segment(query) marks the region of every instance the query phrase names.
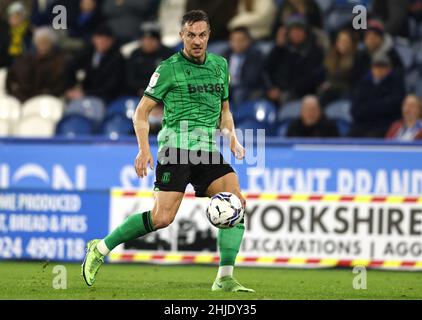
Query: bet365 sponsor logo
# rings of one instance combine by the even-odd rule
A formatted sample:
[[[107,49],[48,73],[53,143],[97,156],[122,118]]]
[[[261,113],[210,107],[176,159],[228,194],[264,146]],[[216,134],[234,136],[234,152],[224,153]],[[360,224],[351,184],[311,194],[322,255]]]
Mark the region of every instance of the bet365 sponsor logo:
[[[215,93],[215,92],[219,93],[223,92],[224,88],[224,84],[220,84],[216,83],[218,84],[212,84],[196,85],[188,84],[188,90],[189,94],[200,93]]]

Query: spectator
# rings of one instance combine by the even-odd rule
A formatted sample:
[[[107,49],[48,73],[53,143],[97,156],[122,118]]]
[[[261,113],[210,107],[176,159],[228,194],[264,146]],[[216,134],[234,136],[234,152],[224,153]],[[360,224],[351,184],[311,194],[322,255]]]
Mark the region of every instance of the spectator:
[[[236,104],[240,103],[246,100],[257,98],[262,94],[262,76],[263,58],[261,52],[253,46],[253,41],[251,35],[246,27],[240,27],[233,29],[230,33],[230,37],[229,44],[230,48],[225,54],[229,64],[230,80],[230,91],[231,101]]]
[[[394,47],[393,39],[390,35],[386,33],[383,23],[378,20],[370,20],[368,23],[368,28],[364,34],[364,49],[359,52],[356,58],[354,65],[352,78],[354,83],[358,83],[361,78],[367,74],[371,67],[371,61],[374,56],[379,55],[388,55],[392,63],[394,68],[397,72],[401,72],[403,66],[400,58]]]
[[[69,36],[73,38],[77,38],[85,40],[89,40],[92,36],[93,32],[97,27],[101,19],[99,6],[96,0],[80,0],[79,4],[74,15],[71,20],[71,24],[69,28]]]
[[[334,137],[338,137],[339,133],[336,125],[333,121],[326,118],[323,112],[316,96],[309,95],[303,98],[300,118],[292,121],[288,128],[286,136],[289,137],[296,137],[313,138],[319,137],[323,138]]]
[[[7,8],[13,3],[18,1],[15,0],[1,0],[0,3],[0,20],[2,20],[6,21],[8,17],[8,15]],[[20,3],[24,6],[26,14],[32,12],[33,4],[34,0],[20,0],[19,3]]]
[[[357,35],[354,31],[347,29],[343,29],[338,33],[334,44],[325,60],[325,64],[326,80],[320,88],[320,96],[321,104],[325,106],[332,101],[340,99],[349,98],[350,92],[352,88],[352,71],[357,51],[358,39]]]
[[[104,0],[103,6],[102,6],[104,18],[107,20],[107,24],[111,29],[116,38],[117,42],[121,44],[127,42],[134,40],[138,36],[139,25],[144,22],[149,21],[156,20],[157,12],[159,7],[160,1],[154,0]]]
[[[66,96],[70,99],[79,99],[86,95],[99,97],[108,102],[117,97],[122,93],[124,84],[124,61],[119,49],[115,44],[115,39],[109,27],[105,26],[99,26],[94,32],[92,39],[92,45],[87,48],[74,60],[70,67],[69,79],[71,88],[67,91]],[[83,71],[85,76],[81,83],[81,87],[77,87],[77,77],[78,71]]]
[[[253,39],[257,40],[269,38],[271,35],[272,28],[274,21],[276,11],[276,7],[273,0],[239,0],[237,13],[230,21],[228,25],[230,31],[238,27],[247,27]]]
[[[173,54],[172,50],[166,47],[161,44],[161,38],[159,30],[156,28],[150,28],[146,27],[141,32],[139,41],[141,46],[133,52],[126,63],[126,82],[129,95],[142,95],[144,90],[147,86],[152,75],[160,62],[168,58]]]
[[[418,23],[420,23],[422,20],[422,0],[409,0],[409,16],[413,19]]]
[[[320,47],[316,45],[314,39],[307,26],[306,20],[301,16],[294,16],[289,18],[285,35],[283,26],[280,27],[276,36],[276,45],[271,51],[266,61],[265,74],[265,82],[268,98],[278,104],[291,99],[298,99],[308,94],[315,94],[317,89],[323,81],[323,51]]]
[[[422,139],[422,101],[418,96],[414,95],[408,95],[405,99],[402,106],[402,120],[399,120],[393,123],[388,132],[386,136],[387,139],[392,139],[404,141],[409,141]]]
[[[6,24],[3,24],[0,20],[0,68],[9,66],[12,64],[13,60],[22,55],[28,50],[31,44],[31,38],[32,36],[26,9],[23,4],[19,2],[12,2],[7,9],[8,20]]]
[[[28,53],[21,57],[15,60],[8,73],[6,83],[7,90],[9,94],[14,96],[23,101],[35,96],[44,94],[53,95],[59,97],[65,92],[65,58],[61,51],[56,47],[57,39],[56,35],[52,29],[48,27],[41,27],[35,30],[34,39],[35,53]]]
[[[197,9],[204,10],[207,14],[210,20],[212,26],[211,41],[228,40],[229,31],[227,26],[230,20],[235,16],[238,6],[239,0],[215,0],[211,1],[207,0],[187,0],[186,11]]]
[[[391,59],[386,55],[381,55],[373,57],[371,72],[362,79],[358,84],[352,98],[352,106],[351,111],[354,121],[350,134],[353,137],[363,137],[380,138],[385,136],[387,130],[395,119],[400,118],[400,105],[405,95],[405,91],[403,77],[393,69]]]
[[[296,15],[301,15],[305,17],[311,27],[322,29],[323,27],[322,17],[320,9],[317,3],[313,0],[285,0],[281,6],[278,13],[276,21],[277,25],[285,25],[290,17]]]
[[[372,5],[372,15],[382,20],[385,25],[386,32],[394,36],[401,36],[408,37],[408,23],[407,18],[408,14],[409,2],[408,0],[373,0]]]

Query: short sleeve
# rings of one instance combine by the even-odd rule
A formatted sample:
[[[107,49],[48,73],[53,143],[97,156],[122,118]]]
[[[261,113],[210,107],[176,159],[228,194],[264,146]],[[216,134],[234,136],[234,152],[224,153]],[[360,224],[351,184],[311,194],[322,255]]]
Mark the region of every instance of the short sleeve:
[[[229,87],[230,77],[228,68],[228,64],[226,59],[224,59],[224,88],[223,92],[222,101],[225,101],[229,99]]]
[[[160,64],[155,71],[151,77],[150,81],[145,91],[144,90],[144,95],[153,99],[157,101],[162,101],[170,89],[172,85],[172,73],[169,67],[165,65]]]

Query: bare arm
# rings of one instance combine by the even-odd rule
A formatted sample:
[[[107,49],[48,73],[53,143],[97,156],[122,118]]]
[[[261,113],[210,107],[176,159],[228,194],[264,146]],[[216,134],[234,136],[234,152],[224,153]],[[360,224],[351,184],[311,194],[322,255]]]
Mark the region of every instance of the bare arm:
[[[137,156],[135,160],[135,169],[138,176],[142,178],[147,175],[147,165],[149,164],[150,169],[153,170],[154,166],[153,158],[150,151],[149,138],[149,128],[150,128],[148,120],[149,115],[153,108],[159,104],[157,102],[145,96],[143,96],[141,100],[136,109],[132,119],[138,143],[139,151]]]
[[[230,143],[230,148],[234,156],[238,159],[243,159],[245,155],[245,150],[238,141],[235,130],[235,127],[233,117],[229,107],[229,102],[225,100],[222,104],[221,117],[220,125],[220,129],[223,135],[229,139]]]

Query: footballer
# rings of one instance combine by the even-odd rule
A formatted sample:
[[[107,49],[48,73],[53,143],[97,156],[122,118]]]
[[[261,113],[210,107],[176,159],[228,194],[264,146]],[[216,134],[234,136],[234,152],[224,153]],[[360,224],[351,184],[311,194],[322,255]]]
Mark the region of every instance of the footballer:
[[[139,147],[139,151],[135,161],[135,170],[140,178],[147,176],[147,168],[154,169],[154,161],[150,149],[148,116],[152,109],[162,102],[164,106],[164,112],[162,128],[158,135],[158,149],[154,198],[154,204],[152,210],[131,215],[119,226],[102,240],[95,239],[88,242],[86,256],[82,265],[82,276],[89,287],[95,283],[96,275],[106,256],[118,245],[169,226],[175,218],[183,198],[186,187],[189,183],[193,185],[196,197],[211,197],[221,192],[229,192],[235,194],[245,207],[245,200],[241,193],[237,175],[233,169],[223,158],[217,149],[214,135],[217,127],[229,138],[231,151],[237,159],[243,159],[246,153],[236,137],[233,118],[229,108],[229,77],[227,60],[222,57],[206,51],[211,29],[207,14],[200,10],[193,10],[183,15],[180,36],[183,42],[183,49],[158,65],[132,118]],[[242,292],[255,292],[240,284],[233,276],[233,270],[244,232],[244,220],[231,229],[219,229],[217,240],[220,256],[220,261],[217,275],[211,289],[215,291]]]

